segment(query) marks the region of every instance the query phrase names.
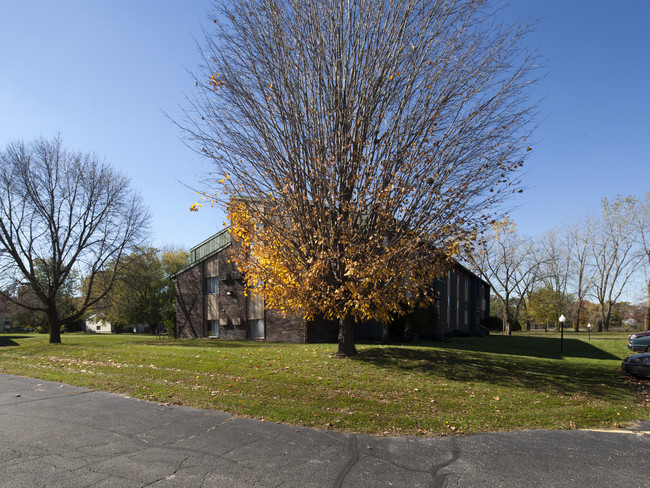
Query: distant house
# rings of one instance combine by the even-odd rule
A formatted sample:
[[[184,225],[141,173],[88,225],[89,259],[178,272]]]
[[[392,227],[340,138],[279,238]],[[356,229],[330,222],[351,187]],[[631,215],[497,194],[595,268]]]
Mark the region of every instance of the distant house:
[[[112,327],[111,323],[106,321],[97,315],[94,314],[86,319],[86,332],[97,333],[112,333]]]
[[[85,330],[86,332],[95,333],[110,333],[117,332],[116,328],[109,322],[97,315],[94,314],[86,319]],[[151,328],[144,324],[138,324],[136,325],[128,325],[119,327],[121,332],[142,333],[146,333],[151,332]]]
[[[258,294],[245,295],[243,278],[231,259],[231,237],[228,227],[190,249],[190,264],[175,275],[177,325],[179,336],[186,338],[202,338],[206,337],[230,340],[258,340],[305,343],[312,342],[335,342],[337,337],[337,322],[324,320],[307,321],[296,315],[284,316],[278,311],[266,308],[263,297]],[[480,326],[480,321],[489,315],[489,285],[461,265],[457,263],[448,273],[434,284],[439,299],[436,307],[438,335],[459,331],[477,335],[485,329]],[[356,340],[379,341],[387,340],[389,334],[387,325],[376,321],[369,321],[355,326]]]
[[[622,321],[622,324],[628,326],[632,328],[636,328],[637,324],[637,322],[633,317],[632,319],[631,317],[627,319]]]

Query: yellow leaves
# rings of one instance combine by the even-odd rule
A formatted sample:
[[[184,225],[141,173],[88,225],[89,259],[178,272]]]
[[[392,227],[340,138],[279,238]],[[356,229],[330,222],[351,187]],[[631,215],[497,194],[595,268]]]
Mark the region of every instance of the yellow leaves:
[[[215,74],[211,74],[209,84],[213,87],[214,91],[218,89],[218,87],[223,86],[223,82],[216,79],[220,77],[220,73],[216,73],[216,77]]]

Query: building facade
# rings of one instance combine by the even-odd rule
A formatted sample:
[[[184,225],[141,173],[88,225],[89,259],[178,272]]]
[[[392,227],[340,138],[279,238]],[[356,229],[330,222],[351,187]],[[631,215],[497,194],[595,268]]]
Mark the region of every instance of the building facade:
[[[245,294],[244,282],[234,262],[230,232],[226,228],[191,249],[189,265],[174,275],[176,286],[176,314],[178,335],[184,338],[216,338],[226,340],[263,340],[277,342],[336,342],[338,325],[335,321],[322,320],[306,321],[301,317],[294,315],[285,316],[280,312],[266,308],[263,297],[258,294]],[[437,308],[439,335],[461,330],[471,334],[479,334],[481,320],[489,315],[489,285],[458,263],[443,279],[436,281],[435,288],[439,298]],[[384,341],[388,336],[388,327],[378,322],[370,321],[364,324],[358,324],[354,334],[359,340]]]
[[[482,335],[483,331],[480,325],[483,319],[489,317],[490,293],[490,285],[459,263],[456,263],[452,268],[448,270],[446,275],[436,280],[435,287],[438,299],[437,306],[439,325],[439,332],[443,335],[451,334],[455,331],[467,332],[473,335]]]

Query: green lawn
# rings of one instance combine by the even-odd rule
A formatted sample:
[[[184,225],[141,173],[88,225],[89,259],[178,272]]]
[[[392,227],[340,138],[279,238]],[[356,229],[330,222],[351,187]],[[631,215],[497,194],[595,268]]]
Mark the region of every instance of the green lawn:
[[[422,343],[403,345],[358,345],[358,358],[337,358],[335,344],[294,344],[157,339],[151,336],[63,334],[63,345],[48,345],[46,335],[0,334],[0,351],[0,372],[52,380],[99,390],[125,393],[139,399],[220,410],[266,420],[342,431],[397,435],[443,435],[519,429],[619,428],[633,421],[650,419],[650,409],[633,388],[641,382],[631,382],[620,370],[620,360],[627,355],[625,333],[592,333],[589,343],[586,334],[565,333],[563,357],[560,353],[559,334],[543,333],[519,333],[510,337],[495,335],[485,338],[456,338],[448,343]]]

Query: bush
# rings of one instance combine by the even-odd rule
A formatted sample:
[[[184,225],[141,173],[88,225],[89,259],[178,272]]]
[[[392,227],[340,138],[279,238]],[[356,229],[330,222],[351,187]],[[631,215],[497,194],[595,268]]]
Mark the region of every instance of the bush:
[[[521,331],[522,329],[522,327],[519,321],[520,320],[515,320],[511,326],[511,331]]]
[[[439,325],[437,310],[435,306],[420,308],[401,316],[397,317],[388,323],[388,342],[407,342],[414,339],[419,340],[435,340],[438,335],[438,323]]]
[[[494,316],[490,316],[481,320],[481,325],[487,328],[491,331],[503,331],[503,322],[501,318]]]
[[[452,332],[451,336],[454,337],[470,337],[473,335],[469,332],[464,330],[457,329],[454,329]]]

